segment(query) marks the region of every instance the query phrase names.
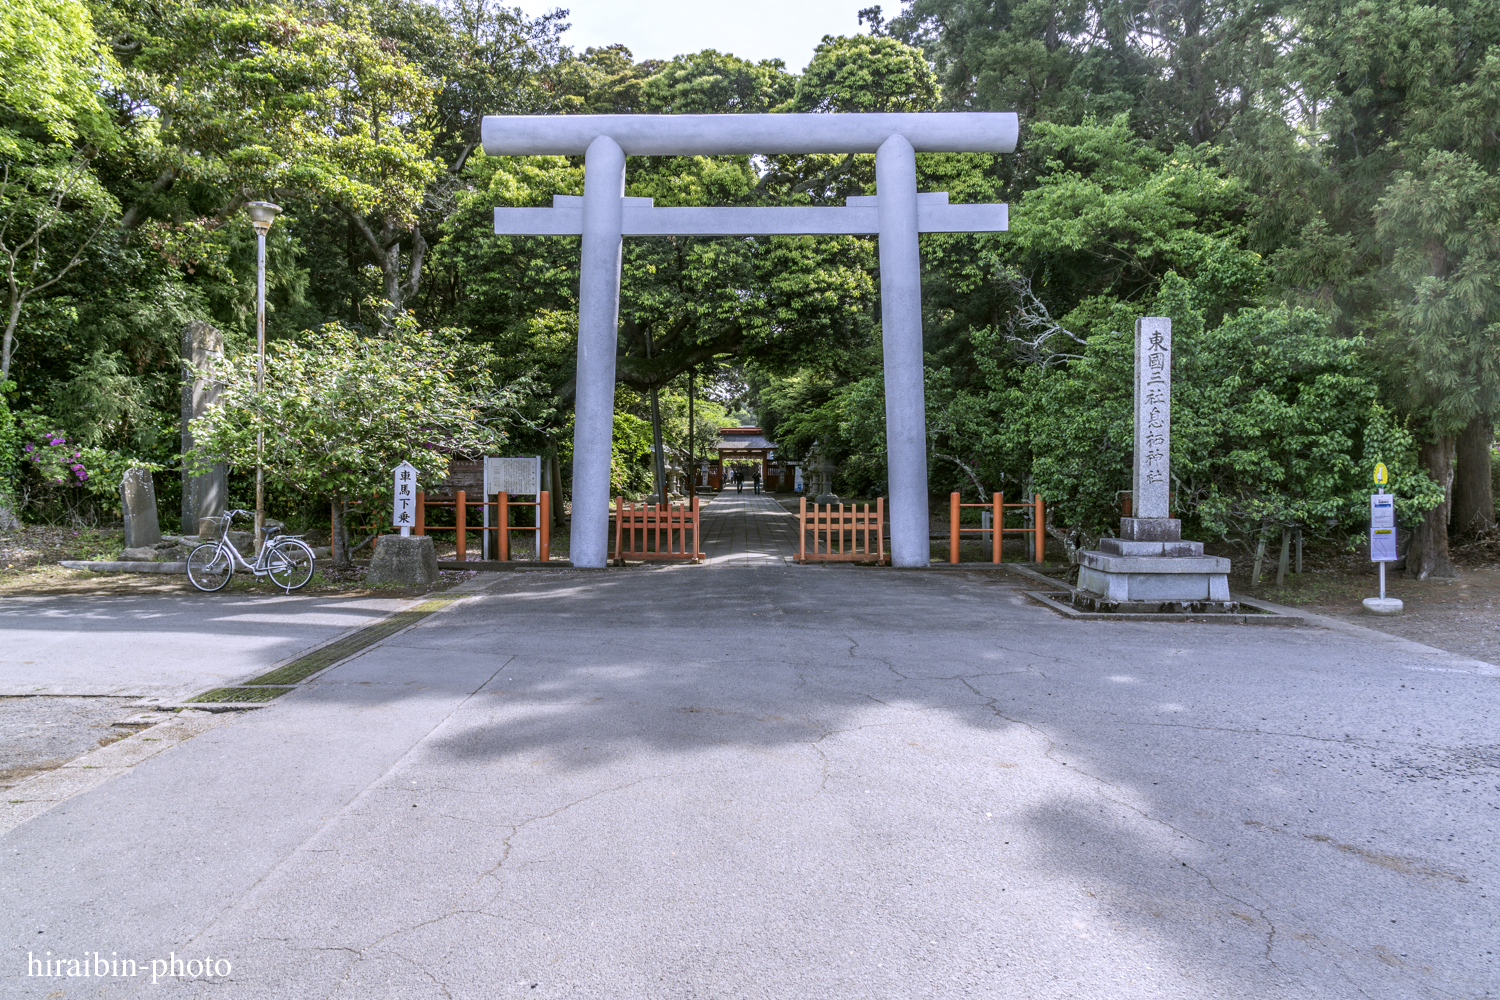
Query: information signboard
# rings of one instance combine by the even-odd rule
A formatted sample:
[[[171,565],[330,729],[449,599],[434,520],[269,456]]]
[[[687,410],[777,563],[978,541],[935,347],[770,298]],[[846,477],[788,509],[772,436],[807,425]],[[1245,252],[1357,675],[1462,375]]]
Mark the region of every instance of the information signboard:
[[[535,496],[541,492],[541,464],[539,456],[512,457],[487,457],[484,461],[485,494],[492,495],[503,492],[511,496]]]
[[[1375,562],[1386,562],[1398,560],[1393,494],[1373,494],[1370,499],[1370,559]]]

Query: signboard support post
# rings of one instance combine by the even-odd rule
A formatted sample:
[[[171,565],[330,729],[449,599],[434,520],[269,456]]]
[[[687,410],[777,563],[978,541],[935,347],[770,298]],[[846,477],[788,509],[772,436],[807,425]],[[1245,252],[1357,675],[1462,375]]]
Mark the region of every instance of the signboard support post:
[[[1394,496],[1386,493],[1384,487],[1388,479],[1388,472],[1383,463],[1377,463],[1374,475],[1377,492],[1371,495],[1369,534],[1371,560],[1378,564],[1379,582],[1379,598],[1366,598],[1362,603],[1364,612],[1379,615],[1394,615],[1402,613],[1404,606],[1402,600],[1386,597],[1386,563],[1398,559]]]

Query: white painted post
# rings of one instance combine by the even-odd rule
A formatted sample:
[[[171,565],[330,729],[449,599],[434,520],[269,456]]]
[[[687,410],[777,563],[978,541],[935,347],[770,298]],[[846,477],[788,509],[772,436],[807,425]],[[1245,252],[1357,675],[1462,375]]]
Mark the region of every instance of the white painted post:
[[[926,567],[930,559],[920,265],[918,239],[915,151],[911,143],[898,133],[885,140],[876,151],[877,208],[878,212],[889,497],[893,565],[900,567]]]
[[[622,254],[622,218],[626,155],[612,138],[601,135],[591,141],[585,153],[585,187],[583,200],[572,495],[571,558],[575,567],[605,568],[608,554],[609,493]]]

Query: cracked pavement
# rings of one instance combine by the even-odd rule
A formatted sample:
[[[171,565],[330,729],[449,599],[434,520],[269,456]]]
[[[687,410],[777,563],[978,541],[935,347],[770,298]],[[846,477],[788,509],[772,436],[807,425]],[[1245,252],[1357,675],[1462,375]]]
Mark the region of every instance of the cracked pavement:
[[[13,952],[0,971],[0,996],[132,996],[164,990],[215,997],[1183,997],[1492,997],[1500,980],[1495,832],[1500,820],[1500,672],[1476,661],[1352,630],[1066,621],[1022,596],[1029,581],[983,573],[683,567],[509,576],[264,708],[189,740],[19,826],[4,837],[3,922]],[[27,977],[27,955],[226,958],[232,974],[195,979]]]

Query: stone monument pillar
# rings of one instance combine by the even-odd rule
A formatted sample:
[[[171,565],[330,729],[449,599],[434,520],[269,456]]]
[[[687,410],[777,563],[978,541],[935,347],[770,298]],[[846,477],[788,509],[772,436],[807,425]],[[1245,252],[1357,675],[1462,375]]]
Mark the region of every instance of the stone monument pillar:
[[[181,427],[181,451],[185,459],[194,446],[189,421],[204,414],[217,399],[220,387],[207,378],[213,364],[223,356],[223,340],[221,332],[209,323],[194,320],[182,330],[183,377]],[[201,518],[221,516],[225,510],[227,490],[227,470],[221,462],[205,473],[192,476],[184,466],[183,477],[181,534],[206,534],[199,527]]]
[[[1204,555],[1202,542],[1181,541],[1181,519],[1170,518],[1171,319],[1151,316],[1137,321],[1135,336],[1134,437],[1132,517],[1121,519],[1120,537],[1100,539],[1098,551],[1079,552],[1079,589],[1073,601],[1094,610],[1135,612],[1236,611],[1227,583],[1230,559]]]

